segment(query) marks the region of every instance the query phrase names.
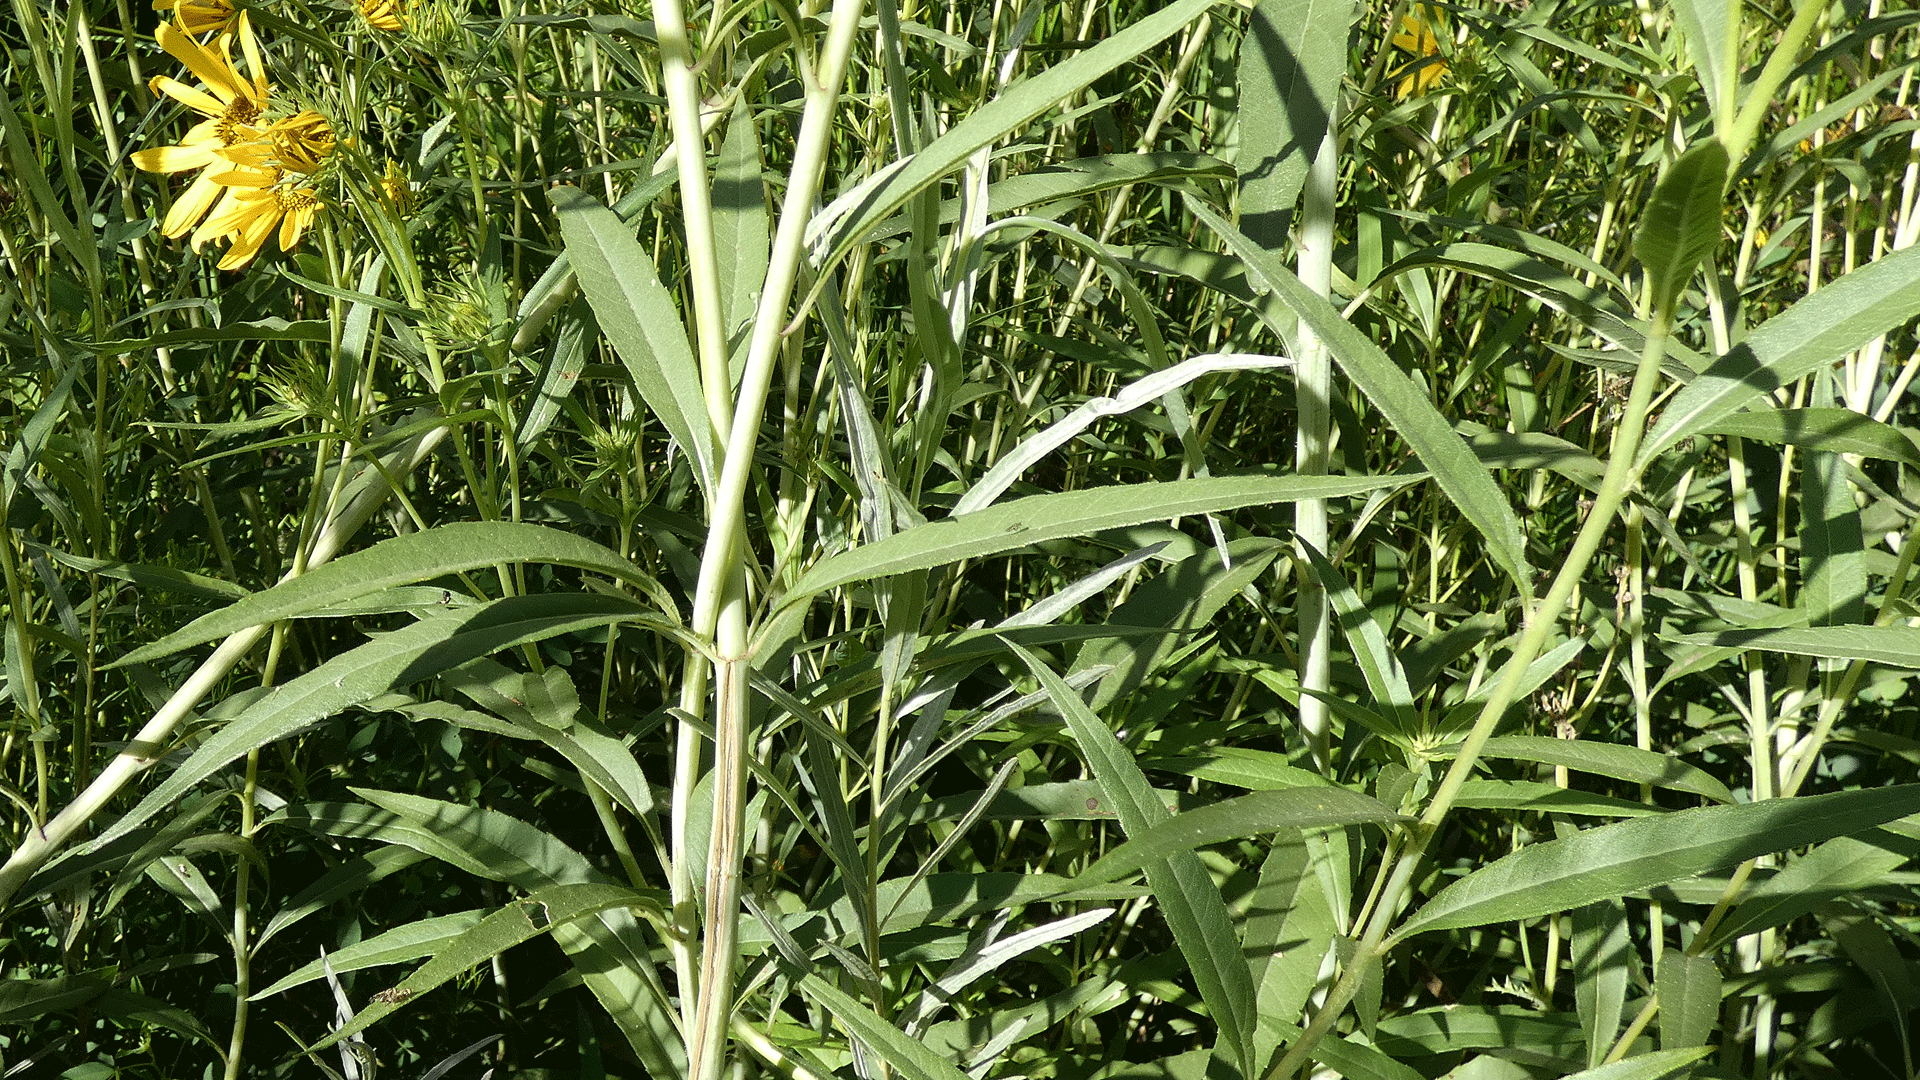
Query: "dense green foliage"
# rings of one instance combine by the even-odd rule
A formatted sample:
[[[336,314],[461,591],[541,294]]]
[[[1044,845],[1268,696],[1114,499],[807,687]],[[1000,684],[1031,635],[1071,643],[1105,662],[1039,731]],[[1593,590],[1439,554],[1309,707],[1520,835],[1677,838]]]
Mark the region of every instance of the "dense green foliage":
[[[1914,1076],[1920,826],[1920,611],[1906,595],[1920,541],[1920,414],[1907,397],[1920,361],[1920,11],[1883,3],[1598,2],[900,5],[891,0],[697,6],[381,0],[252,4],[13,0],[0,111],[1,611],[0,1073],[13,1077],[478,1076],[964,1080],[1196,1080]]]

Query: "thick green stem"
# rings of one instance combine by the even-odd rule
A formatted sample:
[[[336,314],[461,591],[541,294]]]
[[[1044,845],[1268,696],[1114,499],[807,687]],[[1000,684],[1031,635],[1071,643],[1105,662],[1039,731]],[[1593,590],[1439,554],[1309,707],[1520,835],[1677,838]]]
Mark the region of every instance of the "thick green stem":
[[[747,582],[746,497],[756,446],[804,249],[805,229],[819,191],[832,134],[832,123],[861,16],[862,0],[836,0],[828,38],[807,97],[767,276],[751,333],[742,380],[725,443],[720,475],[711,496],[707,540],[693,606],[691,630],[714,645],[715,812],[707,861],[707,885],[702,922],[704,942],[687,1039],[691,1080],[718,1080],[724,1065],[724,1047],[733,997],[733,945],[740,860],[741,803],[745,788],[748,700],[745,682],[751,649]],[[683,835],[675,835],[676,877],[684,860]]]

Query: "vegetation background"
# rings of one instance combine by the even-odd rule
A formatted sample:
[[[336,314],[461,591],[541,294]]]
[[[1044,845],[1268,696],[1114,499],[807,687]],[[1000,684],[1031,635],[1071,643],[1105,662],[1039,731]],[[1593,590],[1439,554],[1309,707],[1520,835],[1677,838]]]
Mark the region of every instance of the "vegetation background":
[[[1882,1],[1131,2],[605,4],[267,0],[250,5],[11,0],[0,124],[5,863],[0,872],[0,1076],[477,1076],[971,1080],[1915,1076],[1920,629],[1912,600],[1920,295],[1920,10]]]

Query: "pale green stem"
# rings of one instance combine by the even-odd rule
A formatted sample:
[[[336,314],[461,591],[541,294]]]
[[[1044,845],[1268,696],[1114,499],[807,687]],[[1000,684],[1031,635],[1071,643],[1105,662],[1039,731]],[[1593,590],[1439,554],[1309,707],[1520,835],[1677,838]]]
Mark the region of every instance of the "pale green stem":
[[[687,1043],[691,1080],[719,1080],[733,996],[733,942],[738,912],[740,805],[744,789],[748,707],[745,677],[750,658],[745,530],[746,497],[761,420],[765,410],[804,246],[805,229],[820,187],[832,134],[832,123],[860,19],[862,0],[835,0],[825,49],[806,101],[767,275],[749,340],[744,371],[719,478],[710,501],[709,530],[690,624],[695,637],[714,641],[716,763],[714,818],[708,857],[701,972]]]
[[[677,156],[679,187],[693,305],[694,327],[705,401],[716,439],[723,444],[728,440],[732,405],[727,355],[727,336],[719,293],[719,271],[715,248],[710,189],[701,120],[703,105],[695,73],[682,0],[656,0],[653,7],[662,62],[662,79]]]
[[[1317,582],[1302,572],[1296,604],[1301,642],[1299,719],[1313,766],[1323,774],[1331,773],[1330,709],[1323,695],[1331,689],[1331,616],[1327,595]],[[1324,475],[1330,460],[1332,367],[1329,349],[1304,322],[1296,330],[1297,470],[1301,475]],[[1301,282],[1322,298],[1330,298],[1339,146],[1332,122],[1312,163],[1305,185],[1298,266]],[[1328,505],[1325,499],[1304,499],[1295,504],[1296,534],[1303,543],[1330,557]]]
[[[1726,142],[1730,158],[1736,165],[1744,158],[1772,103],[1773,96],[1793,69],[1801,49],[1828,5],[1824,0],[1797,0],[1794,17],[1780,38],[1771,45],[1767,60],[1755,82],[1749,88],[1745,104],[1740,108]]]

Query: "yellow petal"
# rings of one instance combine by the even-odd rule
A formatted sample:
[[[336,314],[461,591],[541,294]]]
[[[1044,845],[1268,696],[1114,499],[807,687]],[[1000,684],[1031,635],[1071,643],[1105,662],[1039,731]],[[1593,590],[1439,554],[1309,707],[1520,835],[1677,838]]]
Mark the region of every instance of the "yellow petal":
[[[140,150],[131,155],[131,160],[136,167],[144,171],[160,173],[171,173],[201,168],[216,160],[213,145],[203,144],[168,146]]]
[[[223,99],[207,92],[166,76],[159,76],[150,81],[150,89],[157,94],[165,94],[207,116],[217,118],[223,116],[226,111],[228,102],[232,100],[231,96]]]
[[[221,200],[204,222],[194,231],[192,242],[196,248],[208,240],[221,238],[241,230],[262,215],[262,203],[272,205],[273,199],[271,193],[253,189],[227,188]]]
[[[203,172],[176,200],[163,224],[162,235],[176,239],[188,232],[208,211],[223,192],[221,186],[216,184]]]
[[[169,23],[163,23],[156,31],[156,39],[164,50],[184,64],[206,86],[208,91],[223,102],[230,102],[239,96],[259,100],[251,85],[244,82],[233,69],[230,61],[198,44],[192,38]]]
[[[250,263],[257,254],[267,237],[272,234],[277,214],[269,212],[259,216],[233,237],[232,247],[218,264],[218,268],[224,270],[237,270]]]
[[[301,205],[287,211],[284,216],[280,228],[278,237],[280,249],[284,252],[291,252],[298,247],[305,231],[310,227],[315,211],[310,199],[306,204]]]

